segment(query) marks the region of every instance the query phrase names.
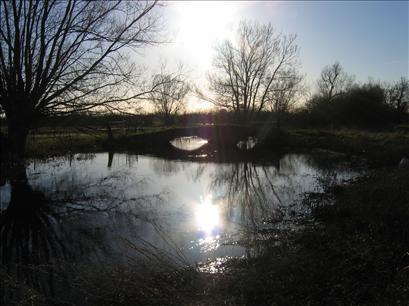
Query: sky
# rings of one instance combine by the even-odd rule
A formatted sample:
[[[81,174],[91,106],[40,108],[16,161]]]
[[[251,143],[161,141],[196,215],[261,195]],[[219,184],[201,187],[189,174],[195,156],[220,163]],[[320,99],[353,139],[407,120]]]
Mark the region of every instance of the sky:
[[[347,73],[354,75],[357,82],[365,82],[369,80],[391,82],[409,74],[409,8],[408,1],[239,1],[166,1],[161,9],[163,28],[161,35],[169,42],[145,50],[141,60],[153,69],[159,67],[159,63],[167,62],[170,68],[178,63],[183,63],[189,72],[193,82],[203,89],[207,89],[206,74],[212,69],[212,59],[215,53],[214,48],[217,43],[234,37],[234,32],[239,21],[244,19],[265,24],[270,22],[276,30],[285,34],[297,34],[297,43],[300,48],[299,59],[301,63],[301,71],[312,91],[323,67],[339,61]],[[193,110],[207,108],[208,104],[193,97],[189,97],[189,108]]]

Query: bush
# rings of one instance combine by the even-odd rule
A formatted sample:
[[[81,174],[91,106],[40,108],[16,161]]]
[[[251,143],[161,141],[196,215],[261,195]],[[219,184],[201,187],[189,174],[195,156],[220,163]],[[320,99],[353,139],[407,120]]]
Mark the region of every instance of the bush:
[[[311,126],[324,126],[347,127],[381,127],[393,123],[394,119],[393,112],[391,108],[385,101],[384,89],[378,85],[369,83],[361,86],[356,86],[352,88],[347,92],[330,100],[320,96],[315,96],[308,102],[305,110],[298,115],[305,123]]]

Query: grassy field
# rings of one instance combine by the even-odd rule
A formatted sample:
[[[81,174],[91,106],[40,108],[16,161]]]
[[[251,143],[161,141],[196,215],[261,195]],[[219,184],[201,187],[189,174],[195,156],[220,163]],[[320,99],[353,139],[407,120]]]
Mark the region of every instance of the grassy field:
[[[106,151],[108,146],[108,135],[105,129],[80,130],[74,129],[55,129],[43,128],[30,133],[30,134],[27,140],[26,151],[26,156],[31,157],[46,157],[54,155],[62,155],[71,153],[88,152],[95,152]],[[131,138],[141,134],[156,132],[168,129],[169,128],[148,128],[144,129],[134,129],[130,130],[120,129],[113,129],[114,138]]]
[[[376,167],[378,166],[393,165],[398,163],[402,157],[408,157],[409,153],[409,133],[405,132],[371,132],[356,130],[339,130],[339,131],[308,129],[294,130],[289,132],[289,140],[291,148],[310,148],[308,149],[318,148],[342,152],[353,155],[361,156],[367,158],[370,164]]]

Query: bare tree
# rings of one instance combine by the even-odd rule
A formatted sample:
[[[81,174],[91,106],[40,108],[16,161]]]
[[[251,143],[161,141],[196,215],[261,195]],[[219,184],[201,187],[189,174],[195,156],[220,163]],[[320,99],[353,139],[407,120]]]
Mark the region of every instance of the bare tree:
[[[282,86],[286,81],[298,78],[297,69],[298,48],[295,43],[296,35],[284,35],[275,32],[271,24],[263,25],[242,21],[239,25],[236,42],[226,41],[218,46],[216,55],[214,59],[214,73],[209,74],[210,89],[216,93],[216,97],[210,100],[216,105],[225,108],[232,109],[236,112],[242,112],[247,113],[258,112],[266,108],[275,91],[287,91],[287,86]]]
[[[166,123],[170,123],[173,117],[185,109],[186,105],[185,97],[190,92],[190,86],[185,73],[182,65],[179,65],[177,71],[173,73],[168,71],[165,64],[161,68],[161,72],[153,76],[151,88],[155,88],[149,93],[149,98],[156,112],[162,116]]]
[[[351,88],[354,82],[354,78],[346,73],[342,67],[339,62],[335,62],[335,63],[329,66],[324,67],[321,73],[320,79],[317,82],[320,95],[324,97],[327,101],[331,101],[336,97],[343,94],[350,88]]]
[[[277,88],[273,91],[269,95],[267,104],[272,112],[276,113],[276,120],[277,128],[280,129],[283,114],[287,113],[292,110],[296,102],[299,95],[303,90],[301,83],[302,77],[297,75],[296,73],[292,73],[290,78],[284,78],[277,82]]]
[[[158,18],[154,13],[155,1],[128,1],[34,0],[26,1],[12,0],[1,2],[0,7],[0,111],[6,114],[8,125],[8,145],[11,152],[20,156],[24,153],[26,140],[29,129],[38,118],[50,114],[56,114],[87,110],[103,106],[115,108],[144,94],[140,92],[135,93],[132,78],[136,67],[127,61],[127,54],[131,48],[140,48],[156,42],[154,36],[158,29]]]
[[[408,113],[409,107],[409,81],[403,76],[399,81],[391,84],[384,85],[385,97],[385,101],[395,112],[398,117],[398,119],[402,119]]]

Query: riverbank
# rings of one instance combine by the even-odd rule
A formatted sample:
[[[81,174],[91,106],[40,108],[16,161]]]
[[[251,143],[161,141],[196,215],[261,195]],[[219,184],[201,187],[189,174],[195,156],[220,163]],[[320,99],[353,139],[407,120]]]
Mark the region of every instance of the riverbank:
[[[199,155],[204,159],[213,160],[221,160],[226,157],[235,156],[242,158],[260,156],[267,154],[285,152],[310,152],[317,149],[321,149],[344,153],[348,155],[365,158],[373,168],[398,164],[401,159],[409,154],[409,133],[404,131],[396,132],[391,131],[379,132],[371,132],[359,130],[292,129],[284,132],[279,132],[271,128],[254,127],[250,129],[239,126],[205,126],[207,127],[184,128],[165,128],[147,129],[127,134],[122,131],[115,131],[113,139],[108,140],[105,132],[101,131],[93,133],[39,133],[28,138],[26,154],[27,157],[47,157],[55,155],[63,155],[71,153],[112,151],[117,152],[132,152],[140,154],[148,154],[184,158]],[[172,147],[168,141],[174,138],[189,135],[195,135],[210,139],[209,144],[193,152],[183,152]],[[262,140],[254,149],[244,152],[237,149],[236,144],[239,139],[251,135],[255,135]]]
[[[408,169],[394,169],[378,170],[346,186],[332,186],[330,191],[321,195],[316,194],[306,198],[306,203],[313,207],[313,215],[317,223],[307,226],[304,231],[296,234],[278,246],[273,236],[263,243],[265,248],[264,254],[256,258],[233,261],[226,264],[222,278],[212,289],[229,304],[262,305],[407,305],[409,301],[409,223],[409,176]],[[327,197],[332,197],[334,205],[321,205]]]
[[[364,177],[335,186],[327,184],[323,192],[305,194],[304,203],[313,213],[302,221],[302,230],[280,235],[272,223],[271,230],[264,228],[256,240],[257,248],[262,250],[258,257],[233,258],[214,264],[210,270],[202,266],[181,268],[162,258],[154,268],[161,267],[161,271],[151,271],[152,263],[143,264],[137,261],[133,268],[122,269],[115,267],[88,268],[79,266],[68,267],[76,277],[69,289],[69,303],[52,300],[31,288],[10,278],[6,271],[0,269],[4,287],[27,291],[24,301],[10,301],[35,305],[46,304],[77,304],[85,299],[88,305],[150,305],[154,304],[171,305],[363,305],[407,305],[409,301],[409,216],[409,170],[397,166],[401,158],[408,154],[408,134],[387,132],[375,133],[359,131],[291,130],[277,136],[284,150],[307,152],[314,150],[328,150],[342,152],[342,159],[348,160],[354,156],[365,158],[372,167]],[[71,152],[106,151],[109,145],[111,150],[136,149],[135,140],[140,135],[122,135],[109,144],[103,134],[88,138],[81,134],[72,134],[69,139],[61,137],[58,141],[45,137],[28,151],[28,156],[34,157],[68,153],[63,149],[69,147]],[[144,133],[143,139],[155,139],[152,135],[156,133],[164,140],[176,131]],[[256,154],[272,154],[277,151],[272,144],[278,144],[270,137],[270,147],[266,146]],[[64,284],[64,270],[59,281]],[[161,154],[169,157],[169,152],[165,150]],[[239,153],[252,155],[251,150]],[[181,152],[173,149],[172,154]],[[165,141],[163,147],[170,145]],[[182,155],[177,158],[188,158]]]
[[[13,282],[1,268],[3,285],[14,289],[8,293],[22,292],[25,299],[14,301],[22,305],[78,305],[86,301],[86,305],[408,305],[409,301],[409,202],[409,170],[395,167],[375,170],[365,176],[337,186],[328,185],[323,192],[306,194],[304,204],[312,208],[312,217],[304,220],[303,229],[281,237],[273,225],[270,230],[265,229],[254,242],[261,251],[258,256],[243,258],[233,258],[194,267],[181,267],[165,257],[147,253],[147,261],[136,261],[126,268],[102,266],[98,267],[91,266],[73,265],[68,268],[57,265],[54,278],[55,285],[61,284],[67,291],[54,293],[60,295],[58,299],[44,296],[33,288]],[[74,281],[67,287],[65,278],[68,273],[74,274]],[[48,270],[43,265],[37,272],[46,276]]]
[[[183,305],[408,305],[409,301],[409,201],[409,174],[407,169],[387,168],[381,170],[377,170],[346,185],[330,186],[324,193],[306,195],[305,204],[312,208],[313,223],[306,221],[304,229],[287,236],[286,239],[278,238],[275,230],[262,232],[264,239],[257,241],[263,251],[258,257],[232,259],[219,263],[214,263],[212,273],[193,269],[184,269],[172,274],[167,274],[173,291],[169,294],[166,278],[157,278],[153,292],[158,295],[148,295],[144,297],[157,301],[163,297],[166,304]],[[141,301],[136,285],[126,291],[128,300],[121,304],[126,305]],[[96,299],[97,304],[104,304],[104,299]],[[334,205],[326,205],[327,200],[331,200]],[[108,298],[114,301],[117,297],[113,295]]]
[[[359,130],[341,130],[337,131],[333,130],[304,129],[300,130],[293,130],[289,132],[290,143],[290,147],[295,148],[301,148],[308,149],[319,148],[364,157],[372,168],[397,165],[403,157],[409,157],[409,133],[405,132],[371,132]]]

